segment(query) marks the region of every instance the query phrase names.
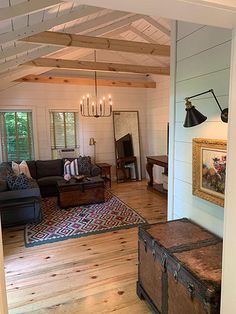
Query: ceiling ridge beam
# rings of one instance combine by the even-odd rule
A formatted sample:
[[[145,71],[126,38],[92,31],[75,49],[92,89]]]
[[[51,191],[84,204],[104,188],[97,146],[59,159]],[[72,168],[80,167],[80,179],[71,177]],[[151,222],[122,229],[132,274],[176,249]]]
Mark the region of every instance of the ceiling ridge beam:
[[[1,8],[0,13],[0,21],[12,18],[29,14],[29,13],[41,10],[63,3],[65,1],[59,0],[30,0],[32,1],[28,1],[11,6]]]
[[[33,75],[29,75],[27,76],[26,76],[16,80],[16,82],[40,83],[58,84],[77,85],[90,85],[94,86],[94,79],[92,78],[77,77],[57,76],[51,76]],[[111,79],[107,78],[108,79],[103,79],[99,78],[101,79],[97,79],[97,85],[100,86],[119,87],[142,88],[156,88],[156,82],[152,81],[130,80]]]
[[[91,7],[83,6],[84,5],[80,6],[76,9],[70,12],[71,13],[64,14],[58,17],[46,20],[42,23],[38,23],[33,25],[29,27],[24,27],[20,29],[17,29],[13,31],[1,34],[0,37],[0,44],[4,44],[4,43],[16,40],[19,40],[29,36],[33,34],[36,34],[47,30],[52,28],[52,27],[72,21],[92,14],[103,10],[103,9],[95,7]]]
[[[144,18],[146,22],[147,22],[156,28],[163,33],[170,37],[171,32],[170,31],[169,29],[168,29],[158,22],[151,17],[149,16],[145,16]]]
[[[82,61],[72,60],[58,59],[44,58],[39,58],[32,61],[27,65],[33,65],[37,67],[42,67],[62,69],[67,69],[96,71],[113,72],[136,73],[148,74],[150,73],[152,74],[169,75],[170,71],[169,72],[169,67],[160,67],[140,65],[128,64],[115,63],[99,62]]]
[[[169,57],[170,55],[170,46],[157,44],[131,41],[101,37],[95,37],[84,35],[78,35],[67,33],[53,32],[47,31],[22,39],[26,42],[46,44],[63,46],[68,47],[75,47],[97,49],[102,49],[110,51],[115,51],[130,52],[140,54]]]

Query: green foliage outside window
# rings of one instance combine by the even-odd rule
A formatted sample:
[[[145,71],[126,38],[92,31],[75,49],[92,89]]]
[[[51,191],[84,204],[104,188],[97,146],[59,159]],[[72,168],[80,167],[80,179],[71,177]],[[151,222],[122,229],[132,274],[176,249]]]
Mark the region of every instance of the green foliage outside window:
[[[18,160],[29,160],[34,159],[33,137],[32,126],[32,112],[0,112],[0,119],[1,139],[3,160],[7,161]]]

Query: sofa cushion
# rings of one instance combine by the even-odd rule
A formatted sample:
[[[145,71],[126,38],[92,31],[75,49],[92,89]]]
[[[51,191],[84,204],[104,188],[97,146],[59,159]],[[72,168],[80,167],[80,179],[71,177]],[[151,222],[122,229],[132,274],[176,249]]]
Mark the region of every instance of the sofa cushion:
[[[19,199],[30,197],[34,197],[41,198],[40,191],[38,187],[34,187],[36,188],[32,188],[21,190],[15,190],[9,191],[11,190],[5,191],[0,193],[0,202],[3,201],[10,200],[8,201]]]
[[[17,175],[9,175],[7,176],[7,180],[8,188],[11,190],[18,190],[29,189],[30,187],[30,181],[28,177],[23,173],[20,173],[20,174],[16,176]]]
[[[14,161],[12,161],[12,169],[15,175],[20,175],[18,174],[23,173],[29,178],[31,178],[31,175],[27,164],[25,160],[24,160],[19,163],[18,163]]]
[[[7,181],[5,179],[1,179],[0,177],[0,192],[3,192],[8,190],[8,188]]]
[[[57,159],[55,160],[48,160],[44,161],[38,160],[36,161],[37,175],[37,179],[50,176],[63,176],[63,164],[61,159]]]
[[[90,173],[91,171],[91,176],[99,176],[101,173],[101,171],[99,167],[95,165],[93,165],[92,164],[91,169]]]
[[[26,161],[27,164],[32,178],[36,179],[37,177],[36,164],[37,163],[33,160],[29,161]]]
[[[67,160],[65,161],[64,168],[64,175],[67,174],[71,175],[72,176],[79,175],[78,162],[78,161],[79,160],[75,159],[71,161]]]
[[[11,164],[7,162],[2,162],[0,165],[0,177],[2,178],[6,178],[9,174],[13,174],[13,171],[11,167]]]
[[[61,176],[47,176],[49,177],[44,177],[37,180],[39,186],[55,185],[58,180],[62,180],[63,177]]]
[[[85,175],[90,176],[91,174],[91,169],[92,165],[91,162],[91,158],[88,156],[80,156],[78,157],[79,173],[81,175]]]

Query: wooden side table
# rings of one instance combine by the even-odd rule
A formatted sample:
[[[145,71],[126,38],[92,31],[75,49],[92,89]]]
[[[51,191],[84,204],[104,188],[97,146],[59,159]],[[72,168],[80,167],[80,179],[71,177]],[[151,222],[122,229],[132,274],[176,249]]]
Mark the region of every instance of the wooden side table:
[[[105,181],[109,181],[109,185],[111,189],[111,165],[107,163],[96,163],[96,167],[97,165],[101,170],[101,176]]]

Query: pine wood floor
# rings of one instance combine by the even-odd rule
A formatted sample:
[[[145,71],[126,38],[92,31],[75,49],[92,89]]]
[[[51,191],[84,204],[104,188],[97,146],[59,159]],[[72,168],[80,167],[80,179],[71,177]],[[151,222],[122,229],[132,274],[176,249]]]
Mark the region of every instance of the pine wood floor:
[[[137,264],[137,228],[122,230],[38,246],[31,248],[24,248],[23,231],[21,228],[10,229],[3,230],[4,250],[8,300],[10,314],[28,313],[35,314],[56,314],[60,313],[77,314],[99,314],[116,312],[117,313],[142,314],[151,312],[147,304],[136,296]],[[139,213],[150,223],[166,220],[166,197],[146,190],[146,181],[117,184],[113,182],[111,191]]]

